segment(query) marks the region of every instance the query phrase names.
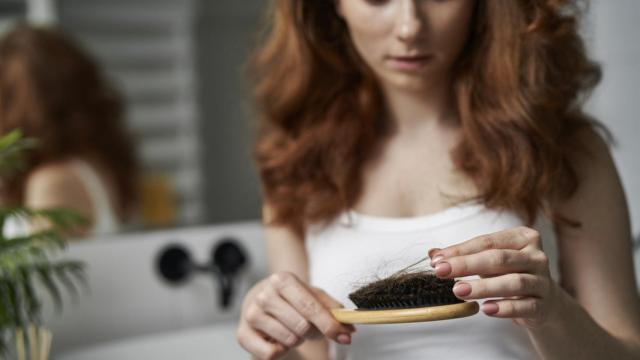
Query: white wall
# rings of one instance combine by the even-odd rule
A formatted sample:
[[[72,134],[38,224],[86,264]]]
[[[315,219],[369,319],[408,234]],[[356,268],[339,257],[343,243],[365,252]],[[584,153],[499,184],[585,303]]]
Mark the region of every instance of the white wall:
[[[54,0],[27,0],[27,18],[30,23],[34,24],[43,25],[47,25],[54,24],[57,20],[57,15],[55,9],[56,4]]]
[[[603,81],[596,91],[590,105],[595,116],[606,124],[613,133],[619,144],[612,151],[625,187],[630,208],[633,228],[636,237],[640,231],[640,91],[640,42],[636,39],[640,34],[640,25],[637,21],[640,17],[640,0],[593,0],[591,17],[593,37],[592,55],[603,65],[604,73]]]
[[[196,33],[199,86],[202,120],[200,125],[201,135],[200,141],[203,145],[202,168],[206,190],[204,196],[206,221],[219,223],[260,218],[261,203],[257,172],[253,162],[253,134],[255,119],[250,113],[247,83],[243,72],[266,1],[208,0],[200,0]]]
[[[640,158],[640,126],[639,116],[640,108],[640,92],[637,87],[640,83],[640,42],[636,39],[640,32],[640,26],[637,21],[640,16],[640,0],[592,0],[592,5],[587,32],[593,57],[602,63],[605,78],[595,92],[589,107],[593,114],[608,126],[617,140],[617,146],[613,148],[613,155],[624,185],[630,209],[633,233],[636,237],[640,237]],[[640,248],[635,251],[635,265],[637,283],[640,289]]]

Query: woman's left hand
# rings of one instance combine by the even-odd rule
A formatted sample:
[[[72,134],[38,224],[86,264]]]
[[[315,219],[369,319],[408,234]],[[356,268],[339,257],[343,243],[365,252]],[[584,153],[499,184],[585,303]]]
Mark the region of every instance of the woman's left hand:
[[[526,227],[519,227],[474,238],[465,242],[442,249],[430,249],[429,255],[436,270],[436,275],[441,278],[452,278],[475,275],[479,275],[482,279],[457,281],[453,289],[454,293],[459,299],[468,300],[490,298],[499,298],[485,301],[482,306],[482,311],[487,315],[504,318],[512,318],[515,323],[532,328],[546,323],[557,311],[559,296],[559,287],[550,277],[548,259],[542,248],[540,235],[536,230]]]

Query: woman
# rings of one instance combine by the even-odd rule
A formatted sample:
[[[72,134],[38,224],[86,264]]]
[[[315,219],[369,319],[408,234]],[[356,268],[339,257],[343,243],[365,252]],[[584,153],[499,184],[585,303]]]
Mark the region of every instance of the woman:
[[[22,205],[35,209],[61,207],[75,210],[89,219],[91,225],[73,234],[79,236],[98,235],[117,231],[125,219],[132,214],[135,197],[136,167],[131,139],[125,129],[122,117],[122,102],[119,96],[107,83],[95,61],[76,44],[58,30],[19,25],[0,39],[0,134],[5,134],[15,129],[21,129],[25,137],[37,139],[37,146],[25,152],[26,167],[22,173],[2,179],[2,199],[5,203]]]
[[[577,30],[577,1],[451,0],[350,0],[322,1],[274,0],[270,32],[253,61],[255,92],[263,127],[256,149],[265,200],[264,217],[271,275],[251,288],[244,301],[236,339],[248,352],[261,359],[350,357],[354,359],[487,358],[631,359],[640,357],[640,310],[631,256],[629,216],[618,175],[596,124],[581,109],[582,99],[599,82],[600,68],[588,60]],[[439,278],[463,278],[453,289],[459,299],[480,301],[482,313],[469,318],[429,323],[360,326],[356,329],[333,320],[328,308],[353,305],[347,297],[352,284],[379,270],[383,263],[391,261],[396,270],[428,254]],[[553,223],[555,231],[545,234],[546,224]]]

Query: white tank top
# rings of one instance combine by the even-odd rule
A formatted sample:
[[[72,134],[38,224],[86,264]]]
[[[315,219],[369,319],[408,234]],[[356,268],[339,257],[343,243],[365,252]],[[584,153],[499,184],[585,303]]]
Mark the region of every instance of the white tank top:
[[[323,289],[347,308],[356,308],[347,295],[359,286],[372,280],[374,276],[385,277],[426,256],[429,249],[436,247],[441,248],[465,241],[479,235],[498,231],[522,225],[523,221],[512,212],[491,210],[477,202],[467,202],[434,214],[408,218],[377,217],[346,211],[325,227],[315,225],[307,228],[305,243],[309,264],[310,285]],[[341,345],[329,340],[331,359],[369,360],[382,359],[475,359],[535,359],[537,355],[528,337],[526,329],[513,323],[510,319],[491,318],[481,312],[473,316],[460,319],[418,323],[382,325],[356,325],[357,331],[352,336],[352,345]],[[545,251],[550,259],[552,276],[558,280],[557,255],[554,237],[549,222],[543,218],[535,227],[541,232]],[[478,276],[464,277],[472,280]]]
[[[95,236],[116,233],[120,227],[120,222],[114,209],[114,205],[110,197],[106,186],[103,180],[92,166],[84,160],[78,159],[74,159],[71,164],[75,173],[81,180],[90,198],[93,208],[94,222],[89,235]]]

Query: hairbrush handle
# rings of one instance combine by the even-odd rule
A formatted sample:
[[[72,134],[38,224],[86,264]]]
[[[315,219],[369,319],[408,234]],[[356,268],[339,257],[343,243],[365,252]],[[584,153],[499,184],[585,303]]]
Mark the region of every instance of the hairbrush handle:
[[[433,321],[460,318],[470,316],[479,312],[479,306],[476,301],[445,305],[403,309],[373,310],[368,310],[337,308],[331,309],[332,314],[339,322],[349,324],[382,324],[405,323]]]

